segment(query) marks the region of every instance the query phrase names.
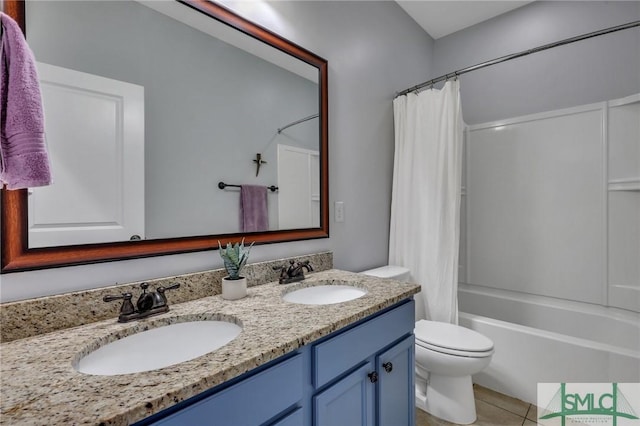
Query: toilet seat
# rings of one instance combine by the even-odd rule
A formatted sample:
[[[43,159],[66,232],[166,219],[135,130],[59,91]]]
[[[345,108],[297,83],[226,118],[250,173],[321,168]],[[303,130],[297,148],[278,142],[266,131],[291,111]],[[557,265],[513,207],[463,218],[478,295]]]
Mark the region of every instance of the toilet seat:
[[[489,357],[493,354],[494,350],[484,351],[479,352],[477,351],[465,351],[439,347],[416,339],[416,345],[426,349],[441,353],[448,355],[464,357],[475,358],[482,358]]]
[[[491,356],[494,350],[493,342],[488,338],[477,332],[467,328],[452,324],[434,321],[420,320],[415,325],[414,333],[416,340],[416,345],[448,355],[481,358]]]

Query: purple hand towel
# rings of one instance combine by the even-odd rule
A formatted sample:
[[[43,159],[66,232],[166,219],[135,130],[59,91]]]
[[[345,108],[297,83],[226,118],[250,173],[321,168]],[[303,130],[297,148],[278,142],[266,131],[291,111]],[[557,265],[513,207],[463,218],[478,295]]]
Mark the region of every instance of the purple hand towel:
[[[33,55],[18,24],[6,14],[0,12],[0,23],[3,27],[0,48],[0,188],[4,183],[8,189],[18,189],[49,185],[51,181],[50,164],[44,134],[44,118],[40,88]]]
[[[240,219],[242,232],[253,232],[268,231],[268,226],[267,189],[265,186],[247,185],[241,185],[240,196]]]

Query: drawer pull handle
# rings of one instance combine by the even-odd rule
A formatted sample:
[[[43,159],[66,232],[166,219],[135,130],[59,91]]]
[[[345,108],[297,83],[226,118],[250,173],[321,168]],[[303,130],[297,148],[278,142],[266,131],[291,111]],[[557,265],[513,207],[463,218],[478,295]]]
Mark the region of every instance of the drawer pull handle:
[[[382,364],[383,367],[386,372],[389,373],[393,370],[393,364],[391,362],[387,362]]]
[[[378,380],[378,373],[374,371],[375,372],[368,373],[368,377],[371,382],[372,383],[376,383]]]

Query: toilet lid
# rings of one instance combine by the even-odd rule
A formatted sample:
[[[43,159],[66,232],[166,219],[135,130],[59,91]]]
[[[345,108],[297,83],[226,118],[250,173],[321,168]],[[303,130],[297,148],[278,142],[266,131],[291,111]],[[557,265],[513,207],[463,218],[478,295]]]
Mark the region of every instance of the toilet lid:
[[[434,321],[420,320],[415,325],[414,331],[417,342],[421,345],[445,352],[453,351],[458,352],[491,352],[493,349],[493,342],[485,336],[473,330],[460,326],[452,324]]]

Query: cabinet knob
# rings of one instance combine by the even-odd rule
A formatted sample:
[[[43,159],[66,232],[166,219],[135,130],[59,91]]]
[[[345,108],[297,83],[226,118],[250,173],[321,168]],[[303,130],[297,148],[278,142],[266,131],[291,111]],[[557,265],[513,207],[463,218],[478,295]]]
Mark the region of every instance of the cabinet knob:
[[[383,367],[386,372],[389,373],[393,370],[393,364],[391,362],[387,362],[382,364]]]
[[[375,372],[368,373],[368,377],[371,382],[372,383],[376,383],[378,380],[378,373],[374,371]]]

